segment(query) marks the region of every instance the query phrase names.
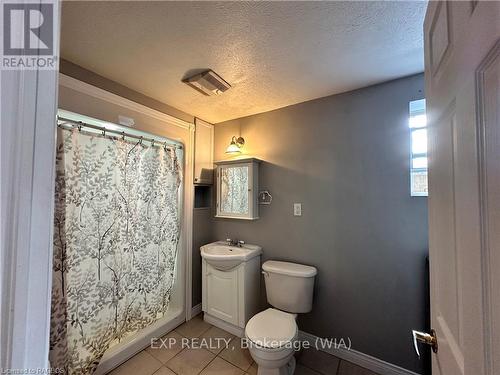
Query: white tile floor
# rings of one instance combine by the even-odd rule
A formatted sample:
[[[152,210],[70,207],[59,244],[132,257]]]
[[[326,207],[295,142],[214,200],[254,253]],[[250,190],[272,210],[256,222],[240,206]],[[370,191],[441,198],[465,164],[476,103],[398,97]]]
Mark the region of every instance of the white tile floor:
[[[112,375],[244,375],[257,375],[257,366],[253,361],[247,349],[242,349],[238,338],[229,333],[211,325],[203,321],[202,314],[183,324],[167,335],[162,339],[171,338],[176,340],[168,341],[177,344],[167,347],[145,349],[111,372]],[[295,375],[378,375],[372,372],[328,354],[313,349],[309,349],[299,354]],[[201,348],[182,348],[181,342],[182,338],[226,339],[230,341],[228,347],[220,339],[221,347]]]

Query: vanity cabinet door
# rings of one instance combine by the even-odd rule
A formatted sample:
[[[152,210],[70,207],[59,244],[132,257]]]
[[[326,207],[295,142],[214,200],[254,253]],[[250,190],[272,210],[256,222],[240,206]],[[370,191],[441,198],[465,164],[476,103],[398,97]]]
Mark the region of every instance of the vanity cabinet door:
[[[206,280],[207,294],[207,312],[211,315],[227,322],[237,325],[238,323],[238,273],[237,269],[230,271],[220,271],[209,266],[207,268]]]

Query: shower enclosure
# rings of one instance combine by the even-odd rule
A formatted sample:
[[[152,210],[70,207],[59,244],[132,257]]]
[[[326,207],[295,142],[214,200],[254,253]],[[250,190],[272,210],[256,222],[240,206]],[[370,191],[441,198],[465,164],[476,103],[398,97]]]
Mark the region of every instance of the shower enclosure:
[[[182,145],[178,142],[112,124],[104,124],[96,120],[60,111],[56,156],[53,276],[50,347],[51,368],[63,368],[67,374],[85,374],[106,372],[148,344],[152,337],[159,337],[174,327],[182,318],[184,297],[181,232],[184,152]]]

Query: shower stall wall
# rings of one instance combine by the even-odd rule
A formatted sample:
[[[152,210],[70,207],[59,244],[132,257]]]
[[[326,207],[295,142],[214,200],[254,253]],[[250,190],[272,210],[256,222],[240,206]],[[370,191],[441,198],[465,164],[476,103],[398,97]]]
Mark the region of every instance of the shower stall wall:
[[[50,360],[52,368],[62,368],[69,374],[82,374],[107,371],[139,349],[147,345],[151,337],[160,336],[182,320],[184,290],[183,285],[184,270],[179,267],[182,212],[183,162],[184,155],[181,144],[150,135],[130,136],[112,129],[102,131],[95,127],[88,127],[74,121],[59,121],[56,163],[52,313],[50,344]]]

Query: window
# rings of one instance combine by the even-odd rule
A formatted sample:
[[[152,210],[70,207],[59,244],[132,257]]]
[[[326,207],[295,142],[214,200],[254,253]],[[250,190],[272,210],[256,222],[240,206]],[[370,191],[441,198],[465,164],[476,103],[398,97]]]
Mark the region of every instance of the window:
[[[410,172],[411,196],[428,196],[427,167],[427,132],[426,109],[425,99],[413,101],[409,102],[409,125],[411,137]]]

